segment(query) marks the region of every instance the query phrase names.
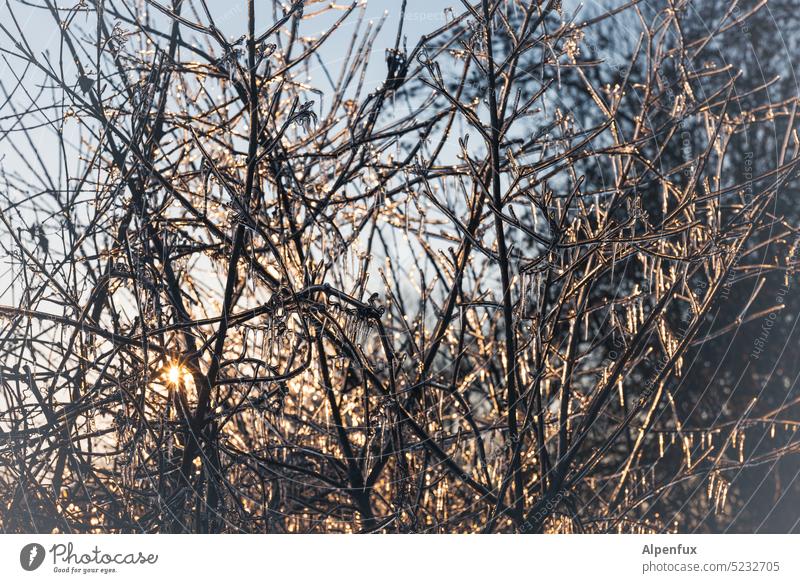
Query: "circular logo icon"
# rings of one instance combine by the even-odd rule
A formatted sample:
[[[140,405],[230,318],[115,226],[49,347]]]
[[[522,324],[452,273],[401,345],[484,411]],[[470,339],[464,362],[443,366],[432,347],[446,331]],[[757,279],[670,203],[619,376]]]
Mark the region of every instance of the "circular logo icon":
[[[45,558],[45,550],[43,546],[37,543],[30,543],[23,547],[20,553],[20,563],[23,569],[27,571],[33,571],[40,567]]]

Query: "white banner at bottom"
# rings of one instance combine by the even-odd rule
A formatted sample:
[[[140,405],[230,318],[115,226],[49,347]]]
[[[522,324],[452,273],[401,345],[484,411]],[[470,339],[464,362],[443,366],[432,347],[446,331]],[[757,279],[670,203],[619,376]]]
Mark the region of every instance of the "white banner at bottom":
[[[800,582],[800,536],[790,535],[361,535],[0,535],[0,581],[11,582],[88,581],[115,583],[151,581],[180,581],[232,583],[240,581],[316,581],[328,583],[352,583],[370,579],[383,583],[447,581],[490,583],[494,581],[534,582],[550,580],[580,581],[585,577],[593,581],[787,581]]]

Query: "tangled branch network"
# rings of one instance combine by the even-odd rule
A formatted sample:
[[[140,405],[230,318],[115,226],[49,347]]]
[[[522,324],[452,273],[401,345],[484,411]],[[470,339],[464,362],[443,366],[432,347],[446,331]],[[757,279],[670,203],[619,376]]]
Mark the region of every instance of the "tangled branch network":
[[[708,532],[797,529],[799,449],[796,338],[798,248],[796,95],[788,46],[765,32],[782,9],[798,22],[790,2],[660,0],[588,5],[550,0],[478,0],[423,14],[417,1],[370,2],[159,0],[37,0],[5,4],[0,17],[0,527],[4,532]]]

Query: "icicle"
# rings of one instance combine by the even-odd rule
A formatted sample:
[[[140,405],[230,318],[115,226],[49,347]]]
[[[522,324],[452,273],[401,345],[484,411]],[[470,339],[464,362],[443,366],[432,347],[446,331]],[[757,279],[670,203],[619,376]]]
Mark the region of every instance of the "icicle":
[[[659,433],[659,457],[663,459],[664,453],[664,435],[663,433]]]
[[[738,446],[739,454],[739,463],[744,463],[744,445],[745,437],[744,433],[742,433],[739,442],[739,448]]]
[[[584,332],[583,341],[586,342],[589,340],[589,315],[588,311],[584,311]]]
[[[569,434],[572,430],[572,404],[573,400],[569,398],[567,406],[567,431]]]
[[[684,443],[684,449],[685,451],[687,468],[691,468],[692,464],[691,463],[691,448],[688,437],[684,437],[683,441]]]
[[[728,483],[721,482],[717,490],[717,493],[715,499],[715,510],[718,515],[724,512],[724,508],[727,496],[728,487]]]
[[[634,334],[635,332],[634,311],[630,303],[626,308],[626,329],[629,334]]]
[[[247,355],[248,351],[248,339],[250,331],[250,327],[245,325],[242,329],[242,350],[243,354]]]
[[[624,398],[623,381],[620,377],[617,382],[617,385],[620,405],[623,409],[625,405]]]

